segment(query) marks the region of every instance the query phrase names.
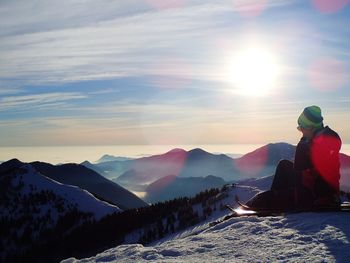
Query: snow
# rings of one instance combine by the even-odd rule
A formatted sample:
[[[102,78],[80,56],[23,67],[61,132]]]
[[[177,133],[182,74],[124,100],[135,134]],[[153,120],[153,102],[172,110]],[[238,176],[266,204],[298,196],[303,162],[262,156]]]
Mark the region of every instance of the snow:
[[[245,216],[232,218],[209,228],[209,222],[229,214],[229,211],[221,211],[214,215],[205,222],[165,238],[147,246],[139,244],[125,244],[107,250],[91,258],[81,259],[70,258],[61,262],[65,263],[108,262],[217,262],[295,262],[349,262],[350,252],[350,213],[346,212],[299,213],[270,217]],[[254,187],[238,186],[230,191],[230,195],[226,201],[231,201],[234,194],[239,194],[243,201],[256,193],[258,189]]]
[[[201,223],[196,226],[171,234],[161,239],[151,243],[152,244],[156,244],[170,240],[175,239],[182,238],[197,232],[199,232],[208,227],[209,222],[214,221],[222,217],[227,215],[227,211],[220,211],[219,207],[220,203],[225,204],[231,204],[235,203],[235,196],[239,196],[240,199],[243,203],[249,199],[260,191],[258,188],[254,187],[246,186],[242,185],[238,185],[229,189],[228,188],[227,196],[223,199],[216,201],[216,206],[217,208],[207,220],[206,224]],[[138,229],[125,237],[125,243],[135,243],[139,240],[141,235],[143,234],[144,230]],[[203,216],[203,212],[201,204],[193,204],[193,210],[198,213],[199,217]],[[214,210],[214,203],[210,206]]]
[[[143,246],[139,244],[123,245],[108,250],[91,258],[80,260],[71,258],[61,262],[67,263],[86,262],[260,262],[283,261],[318,262],[347,262],[350,257],[350,227],[348,223],[350,219],[350,213],[305,213],[274,217],[249,217],[233,218],[206,230],[186,237],[168,241],[154,246]]]
[[[21,167],[26,172],[21,176],[17,175],[17,180],[21,180],[24,184],[23,193],[24,194],[34,193],[30,186],[35,186],[36,191],[38,192],[42,190],[49,190],[53,191],[56,195],[68,200],[72,203],[75,203],[80,211],[85,212],[92,212],[97,220],[108,214],[122,211],[118,207],[97,199],[89,192],[78,187],[69,185],[62,184],[47,177],[39,173],[34,169],[32,165],[28,164]]]

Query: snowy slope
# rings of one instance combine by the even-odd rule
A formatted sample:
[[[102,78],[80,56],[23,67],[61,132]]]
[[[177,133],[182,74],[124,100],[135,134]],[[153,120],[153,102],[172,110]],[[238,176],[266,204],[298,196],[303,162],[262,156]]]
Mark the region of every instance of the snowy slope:
[[[96,172],[81,165],[70,163],[59,165],[54,165],[42,162],[32,162],[31,165],[42,174],[58,182],[79,187],[88,191],[98,197],[99,199],[104,200],[116,205],[124,210],[146,206],[148,205],[134,194],[117,184],[105,178]]]
[[[66,206],[71,205],[75,207],[81,212],[92,213],[97,220],[108,214],[121,211],[118,207],[97,199],[87,191],[75,186],[65,185],[55,181],[37,172],[30,163],[21,167],[20,170],[13,175],[11,183],[13,187],[23,186],[19,188],[18,195],[31,197],[30,196],[43,191],[49,191],[64,200]],[[3,210],[1,215],[6,215],[7,211]],[[15,205],[19,206],[22,204],[17,204]]]
[[[28,164],[23,164],[17,160],[13,160],[0,166],[0,232],[1,236],[0,243],[0,262],[12,262],[14,257],[26,252],[27,250],[48,240],[65,235],[75,228],[84,223],[99,219],[109,214],[121,211],[118,207],[105,202],[101,201],[88,192],[75,186],[64,185],[44,176],[36,171],[32,165]]]
[[[350,219],[350,213],[302,213],[276,217],[249,217],[233,218],[198,234],[179,239],[169,241],[158,245],[146,247],[139,244],[123,245],[106,251],[92,258],[80,260],[68,259],[63,263],[84,262],[272,262],[276,261],[323,262],[348,262],[350,255],[350,227],[348,223]]]
[[[169,234],[163,238],[155,241],[150,244],[157,244],[163,242],[188,236],[198,232],[200,232],[207,228],[210,222],[220,219],[222,217],[227,215],[227,212],[225,208],[222,211],[220,208],[221,204],[223,205],[228,204],[235,205],[236,202],[234,201],[236,196],[243,202],[247,201],[249,199],[259,192],[260,192],[258,188],[247,186],[242,185],[242,186],[232,186],[227,189],[224,193],[223,198],[214,198],[211,207],[213,211],[210,216],[208,216],[207,220],[192,227],[182,230],[178,230],[173,234]],[[125,243],[136,243],[140,237],[140,233],[144,233],[141,229],[131,233],[125,237]],[[200,218],[204,216],[203,206],[200,203],[193,205],[193,210],[197,213]],[[215,206],[218,209],[214,209]]]
[[[232,218],[212,227],[208,226],[210,222],[228,215],[229,211],[218,211],[208,219],[208,221],[174,234],[147,246],[139,244],[125,244],[108,250],[93,257],[80,260],[72,258],[61,261],[65,263],[88,262],[274,262],[278,261],[283,262],[349,262],[350,254],[350,213],[342,212],[306,213],[292,214],[274,217],[248,217]],[[237,186],[230,190],[229,195],[224,202],[233,203],[233,196],[237,194],[243,201],[258,192],[258,188],[246,186]]]
[[[22,175],[22,180],[24,184],[23,194],[27,194],[44,190],[51,191],[56,195],[64,198],[67,202],[74,203],[80,211],[85,212],[92,213],[96,219],[99,219],[106,215],[114,212],[118,212],[123,211],[116,206],[100,200],[94,197],[91,193],[76,186],[66,185],[55,181],[37,172],[32,166],[33,165],[28,164],[23,166],[22,169],[26,170],[26,173]],[[35,186],[35,192],[30,189],[30,185]],[[19,179],[17,175],[17,180]]]

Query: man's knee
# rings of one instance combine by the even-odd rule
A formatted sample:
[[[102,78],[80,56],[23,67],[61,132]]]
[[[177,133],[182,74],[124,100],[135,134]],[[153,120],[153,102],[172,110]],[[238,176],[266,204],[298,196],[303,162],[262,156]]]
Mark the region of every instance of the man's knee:
[[[275,174],[271,188],[271,190],[277,191],[286,190],[291,188],[294,187],[295,183],[295,174],[293,166],[293,162],[292,162],[288,160],[281,160],[277,166]]]

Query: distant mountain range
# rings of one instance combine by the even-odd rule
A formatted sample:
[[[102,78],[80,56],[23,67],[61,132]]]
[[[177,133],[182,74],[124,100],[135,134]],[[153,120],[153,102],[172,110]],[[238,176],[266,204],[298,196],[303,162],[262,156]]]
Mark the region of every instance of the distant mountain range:
[[[114,161],[126,161],[131,160],[134,158],[124,157],[119,157],[118,155],[118,157],[111,155],[105,154],[107,155],[103,155],[100,159],[95,162],[98,163]]]
[[[209,175],[205,177],[190,177],[184,178],[178,177],[174,175],[170,175],[162,178],[150,184],[146,189],[146,193],[145,200],[152,203],[157,202],[169,200],[180,197],[190,197],[194,196],[198,193],[207,189],[215,188],[219,188],[223,186],[225,182],[222,178]]]
[[[83,164],[122,185],[147,185],[166,176],[175,175],[179,177],[204,177],[210,175],[220,177],[226,181],[234,181],[248,178],[265,176],[273,173],[276,165],[280,159],[287,159],[291,160],[294,158],[295,146],[284,143],[278,143],[274,144],[269,144],[258,149],[239,158],[234,159],[224,154],[212,154],[199,148],[188,151],[181,149],[174,149],[164,154],[157,155],[126,161],[116,161],[94,164],[84,162]]]
[[[168,178],[205,177],[209,175],[222,178],[227,182],[234,182],[254,178],[258,178],[273,175],[278,162],[282,159],[287,159],[293,161],[296,147],[290,144],[284,143],[271,143],[257,149],[240,157],[235,159],[223,154],[212,154],[201,149],[195,149],[188,151],[181,149],[174,149],[164,154],[156,155],[132,160],[104,162],[96,164],[84,163],[83,164],[127,188],[127,189],[137,191],[146,190],[147,186],[163,178]],[[341,171],[342,175],[341,184],[343,189],[350,189],[350,157],[341,153]]]

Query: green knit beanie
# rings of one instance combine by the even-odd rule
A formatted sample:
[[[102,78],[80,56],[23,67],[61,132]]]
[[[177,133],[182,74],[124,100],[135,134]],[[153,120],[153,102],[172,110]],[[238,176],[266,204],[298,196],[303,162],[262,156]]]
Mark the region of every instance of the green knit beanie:
[[[312,106],[306,107],[301,114],[298,119],[298,124],[300,128],[318,128],[323,127],[323,118],[321,114],[321,110],[320,107],[314,105]]]

